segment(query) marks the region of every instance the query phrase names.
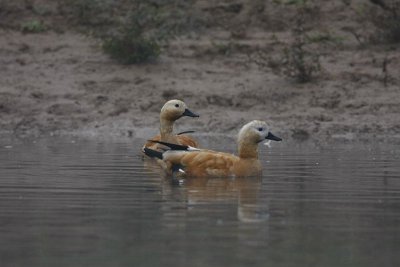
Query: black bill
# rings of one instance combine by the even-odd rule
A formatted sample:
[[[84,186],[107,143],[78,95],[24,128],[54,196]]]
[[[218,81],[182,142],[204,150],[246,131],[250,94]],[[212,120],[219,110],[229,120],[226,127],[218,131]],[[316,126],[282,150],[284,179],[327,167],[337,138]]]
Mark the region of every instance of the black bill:
[[[186,108],[183,114],[182,115],[182,116],[195,117],[199,117],[199,115],[194,113],[188,109]]]
[[[270,132],[268,132],[268,134],[265,139],[267,139],[277,141],[282,141],[282,140],[281,138],[274,135]]]

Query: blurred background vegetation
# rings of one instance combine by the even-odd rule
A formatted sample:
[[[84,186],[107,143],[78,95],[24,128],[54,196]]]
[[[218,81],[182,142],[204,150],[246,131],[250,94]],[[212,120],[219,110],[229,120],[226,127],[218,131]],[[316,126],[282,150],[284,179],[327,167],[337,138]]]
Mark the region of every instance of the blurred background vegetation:
[[[275,39],[280,48],[272,54],[261,48],[248,54],[251,59],[261,67],[267,66],[300,83],[309,82],[319,75],[322,69],[319,58],[325,46],[338,46],[348,37],[344,37],[343,32],[350,33],[361,47],[379,44],[400,42],[400,0],[389,1],[377,0],[362,1],[340,0],[352,15],[357,25],[345,26],[339,32],[333,27],[319,25],[322,1],[305,0],[241,1],[221,1],[216,4],[212,1],[180,0],[58,0],[51,1],[18,0],[12,1],[0,0],[0,28],[15,29],[28,34],[49,31],[62,32],[70,30],[78,31],[100,40],[103,51],[122,64],[134,64],[156,60],[168,46],[171,40],[183,35],[193,39],[204,31],[222,29],[231,33],[230,42],[214,42],[214,47],[209,52],[228,57],[231,53],[247,51],[239,41],[246,38],[246,28],[255,27],[271,32],[289,31],[292,35],[285,39]]]

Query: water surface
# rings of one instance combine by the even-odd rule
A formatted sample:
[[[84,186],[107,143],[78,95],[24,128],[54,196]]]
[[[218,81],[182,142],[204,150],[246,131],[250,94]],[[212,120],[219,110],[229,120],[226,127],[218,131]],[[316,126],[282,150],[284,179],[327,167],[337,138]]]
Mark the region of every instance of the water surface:
[[[400,266],[400,147],[384,145],[364,146],[349,144],[322,148],[304,144],[300,145],[277,143],[270,149],[262,148],[261,156],[264,167],[263,177],[246,179],[190,179],[180,186],[164,178],[136,153],[142,141],[123,142],[63,139],[48,140],[0,142],[0,266],[242,266]],[[232,151],[235,147],[220,140],[203,140],[204,145]]]

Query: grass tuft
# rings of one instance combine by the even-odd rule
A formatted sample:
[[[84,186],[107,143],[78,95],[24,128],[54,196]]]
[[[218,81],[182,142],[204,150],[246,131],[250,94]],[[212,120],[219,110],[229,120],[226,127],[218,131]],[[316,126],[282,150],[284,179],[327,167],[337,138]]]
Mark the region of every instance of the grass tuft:
[[[21,31],[24,33],[38,33],[46,31],[46,26],[40,21],[36,20],[32,20],[21,24]]]

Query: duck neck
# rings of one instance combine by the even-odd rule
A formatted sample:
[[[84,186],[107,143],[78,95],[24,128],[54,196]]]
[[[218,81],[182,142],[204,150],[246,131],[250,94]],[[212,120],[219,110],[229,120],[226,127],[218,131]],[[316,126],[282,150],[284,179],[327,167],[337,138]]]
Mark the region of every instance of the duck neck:
[[[239,141],[238,150],[239,156],[240,158],[251,159],[258,159],[258,144],[253,142],[249,142]]]
[[[160,120],[160,130],[161,140],[169,142],[173,134],[173,121],[171,121],[161,117]]]

